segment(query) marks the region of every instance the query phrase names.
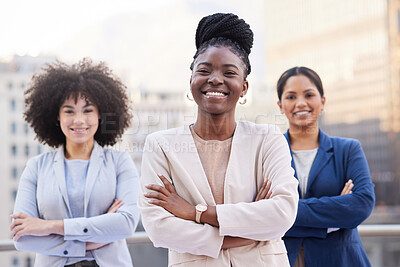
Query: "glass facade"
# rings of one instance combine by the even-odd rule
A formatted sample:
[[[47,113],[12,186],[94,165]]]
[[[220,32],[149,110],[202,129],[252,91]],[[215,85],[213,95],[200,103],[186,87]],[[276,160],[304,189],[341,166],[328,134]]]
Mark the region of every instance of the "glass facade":
[[[329,134],[359,139],[362,144],[368,160],[373,179],[377,189],[377,203],[385,205],[400,205],[400,197],[396,197],[394,192],[388,193],[385,189],[399,190],[400,173],[399,158],[394,150],[400,144],[398,124],[400,119],[398,115],[400,104],[395,96],[399,91],[400,72],[397,61],[392,59],[400,50],[398,29],[399,1],[369,0],[330,1],[306,0],[297,1],[269,1],[266,8],[266,55],[267,68],[266,77],[268,86],[274,88],[281,73],[294,66],[306,66],[312,68],[321,76],[327,101],[325,106],[326,110],[321,127]],[[279,21],[279,27],[276,27],[275,21]]]

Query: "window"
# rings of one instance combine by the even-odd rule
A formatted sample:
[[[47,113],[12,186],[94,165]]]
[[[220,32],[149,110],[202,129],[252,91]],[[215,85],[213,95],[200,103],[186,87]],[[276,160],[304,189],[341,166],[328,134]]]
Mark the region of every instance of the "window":
[[[30,152],[30,148],[28,144],[26,144],[25,147],[25,156],[29,156]]]
[[[26,259],[26,267],[32,267],[32,262],[31,257],[28,256]]]
[[[19,263],[19,259],[16,257],[15,256],[12,260],[12,267],[19,267],[20,266]]]
[[[17,148],[17,147],[15,144],[11,146],[11,152],[13,156],[17,156],[17,151],[18,153]]]
[[[28,134],[29,132],[29,125],[25,123],[24,126],[24,130],[25,134]]]
[[[15,202],[17,194],[17,190],[15,188],[12,192],[12,198]]]
[[[17,167],[13,167],[11,172],[13,172],[11,174],[13,179],[17,179],[18,177],[18,171]]]
[[[10,103],[11,107],[12,112],[13,111],[16,111],[16,103],[15,99],[12,99]]]
[[[17,124],[14,122],[12,122],[11,127],[11,132],[12,134],[16,134],[17,132]]]

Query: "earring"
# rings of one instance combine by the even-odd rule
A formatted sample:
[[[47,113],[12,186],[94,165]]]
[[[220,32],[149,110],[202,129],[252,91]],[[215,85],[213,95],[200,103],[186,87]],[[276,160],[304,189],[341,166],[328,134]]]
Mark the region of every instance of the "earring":
[[[246,104],[247,100],[247,99],[246,95],[242,96],[241,96],[238,102],[240,102],[238,103],[242,105]]]
[[[99,118],[99,123],[101,126],[103,122],[101,118]]]
[[[325,108],[323,108],[320,113],[320,116],[324,116],[326,111]]]
[[[193,94],[192,96],[191,90],[188,90],[186,94],[187,99],[190,101],[194,101]]]
[[[57,122],[54,124],[58,127],[60,127],[60,121],[58,119]]]

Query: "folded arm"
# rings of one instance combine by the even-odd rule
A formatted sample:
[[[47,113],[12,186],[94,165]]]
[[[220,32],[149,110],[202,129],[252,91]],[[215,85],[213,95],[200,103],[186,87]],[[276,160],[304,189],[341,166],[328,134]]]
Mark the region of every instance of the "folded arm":
[[[300,199],[298,210],[298,215],[295,222],[295,226],[325,228],[355,228],[365,220],[370,214],[374,206],[375,198],[372,184],[366,159],[359,143],[354,141],[350,146],[348,154],[346,176],[353,181],[354,187],[350,189],[351,193],[345,195],[316,198]]]

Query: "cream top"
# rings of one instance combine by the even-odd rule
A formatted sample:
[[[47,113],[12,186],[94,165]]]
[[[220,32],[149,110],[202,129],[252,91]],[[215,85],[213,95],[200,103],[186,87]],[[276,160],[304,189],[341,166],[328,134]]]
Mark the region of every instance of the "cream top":
[[[196,134],[191,125],[190,130],[192,134],[197,151],[203,168],[207,178],[216,204],[224,204],[224,189],[225,177],[230,154],[232,142],[232,137],[222,141],[216,140],[205,140]]]

